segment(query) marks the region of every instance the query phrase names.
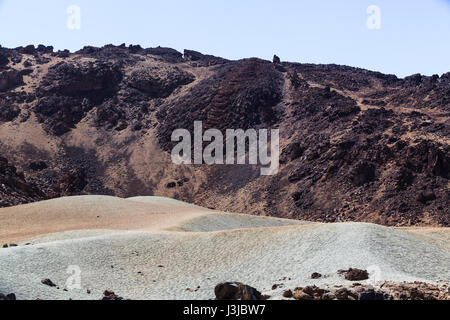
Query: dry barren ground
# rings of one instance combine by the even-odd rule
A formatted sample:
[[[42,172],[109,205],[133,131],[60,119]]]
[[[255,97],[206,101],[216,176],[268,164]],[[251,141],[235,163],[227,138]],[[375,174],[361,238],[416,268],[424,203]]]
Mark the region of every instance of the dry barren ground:
[[[214,286],[221,281],[239,281],[255,287],[275,299],[280,299],[284,288],[309,285],[342,284],[350,283],[337,273],[338,269],[358,268],[372,270],[370,279],[362,282],[374,284],[385,281],[418,281],[429,282],[450,280],[450,256],[448,242],[450,231],[446,229],[413,229],[389,228],[371,224],[355,223],[322,224],[225,213],[206,209],[165,198],[145,197],[126,199],[98,196],[84,196],[58,199],[15,207],[0,209],[0,243],[16,243],[20,246],[0,249],[0,292],[15,292],[18,299],[100,299],[104,290],[112,290],[121,296],[132,299],[214,299]],[[81,289],[66,290],[71,282],[68,266],[78,266],[80,271]],[[46,286],[40,280],[50,278],[59,288]],[[311,279],[312,272],[320,272],[324,277],[315,280]],[[273,283],[281,285],[272,290]]]

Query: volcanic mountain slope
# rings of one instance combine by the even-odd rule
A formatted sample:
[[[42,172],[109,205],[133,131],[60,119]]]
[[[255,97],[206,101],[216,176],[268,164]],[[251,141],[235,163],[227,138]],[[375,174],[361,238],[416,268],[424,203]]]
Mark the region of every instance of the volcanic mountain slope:
[[[317,65],[248,59],[232,61],[187,50],[182,54],[172,49],[109,45],[102,48],[86,47],[74,54],[44,46],[10,49],[0,48],[0,155],[21,173],[20,184],[11,184],[11,172],[2,165],[0,175],[2,206],[68,195],[99,194],[123,197],[154,195],[166,196],[221,210],[325,222],[346,221],[362,221],[390,225],[450,225],[449,205],[450,201],[450,73],[430,77],[415,75],[403,79],[357,68],[333,65]],[[175,166],[170,159],[172,130],[180,128],[192,130],[194,121],[202,120],[204,129],[280,128],[281,166],[275,176],[260,176],[260,167],[247,165],[215,166]]]

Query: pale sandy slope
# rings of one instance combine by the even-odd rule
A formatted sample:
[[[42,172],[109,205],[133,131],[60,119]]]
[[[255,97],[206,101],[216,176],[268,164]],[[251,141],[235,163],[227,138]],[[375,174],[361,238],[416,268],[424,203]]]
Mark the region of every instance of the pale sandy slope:
[[[288,220],[219,213],[164,198],[142,198],[124,199],[91,196],[66,198],[0,210],[0,236],[5,243],[15,239],[21,244],[28,242],[33,244],[0,250],[0,292],[15,292],[20,299],[99,299],[103,290],[109,289],[124,297],[134,299],[212,299],[214,286],[221,281],[240,281],[256,287],[275,298],[280,298],[282,289],[271,290],[272,284],[281,283],[290,288],[307,284],[346,283],[335,271],[342,268],[356,267],[374,269],[373,280],[415,281],[450,280],[450,252],[442,242],[449,234],[448,229],[439,229],[432,232],[393,229],[375,225],[354,223],[332,224],[304,223]],[[63,291],[68,276],[66,269],[75,264],[81,269],[82,290]],[[61,289],[46,287],[39,282],[46,277],[52,279]],[[325,277],[319,281],[309,279],[312,272],[321,272]]]

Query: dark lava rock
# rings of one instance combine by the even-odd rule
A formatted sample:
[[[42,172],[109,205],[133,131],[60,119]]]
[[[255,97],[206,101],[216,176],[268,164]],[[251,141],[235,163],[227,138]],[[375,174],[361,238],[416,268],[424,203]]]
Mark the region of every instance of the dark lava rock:
[[[181,62],[183,61],[182,57],[182,53],[174,49],[170,48],[162,47],[159,46],[155,48],[148,48],[143,51],[144,53],[161,57],[164,60],[170,62],[176,63]]]
[[[83,168],[76,168],[63,175],[60,181],[59,188],[62,195],[71,195],[78,194],[84,190],[88,183],[87,171]]]
[[[292,290],[289,289],[289,290],[284,291],[283,293],[283,297],[286,298],[291,298],[293,297],[293,293]]]
[[[129,81],[129,85],[134,88],[139,90],[152,98],[165,98],[172,94],[173,91],[179,87],[193,82],[196,78],[191,74],[187,73],[176,67],[169,68],[165,67],[163,68],[144,68],[134,71],[131,75]]]
[[[369,273],[365,270],[353,268],[351,268],[347,270],[339,270],[338,273],[343,274],[344,274],[346,280],[353,281],[360,281],[369,279]]]
[[[226,282],[218,284],[215,288],[215,292],[216,300],[265,300],[261,293],[256,289],[247,285],[237,282]]]
[[[9,63],[9,60],[7,55],[1,52],[0,53],[0,68],[4,67],[5,66]]]
[[[83,64],[82,65],[62,62],[50,68],[47,74],[42,81],[38,93],[39,100],[34,109],[37,114],[39,121],[44,123],[46,128],[50,131],[59,136],[69,131],[93,108],[95,104],[101,103],[105,99],[111,96],[118,90],[117,87],[122,78],[122,72],[119,66],[115,64],[103,62]]]
[[[0,301],[13,301],[17,300],[16,297],[17,296],[13,293],[7,294],[7,295],[0,293]]]
[[[356,186],[361,186],[366,184],[374,180],[375,178],[375,165],[372,163],[364,160],[360,160],[351,170],[349,174],[350,177],[353,182]]]
[[[169,189],[175,188],[177,186],[176,182],[169,182],[171,183],[167,183],[166,188]]]
[[[1,72],[0,73],[0,92],[4,92],[15,88],[23,84],[23,76],[26,72],[13,69],[5,71]]]
[[[43,161],[34,161],[29,164],[30,169],[36,171],[41,171],[48,168],[48,165]]]
[[[24,201],[31,202],[39,200],[44,200],[46,197],[45,193],[33,184],[26,181],[23,174],[17,172],[17,168],[9,164],[7,159],[0,156],[0,203],[0,207],[4,206],[17,205]]]
[[[357,296],[354,292],[346,288],[342,288],[337,290],[334,292],[335,297],[339,300],[349,300],[353,298],[355,301],[357,297]]]
[[[228,60],[222,58],[210,55],[206,55],[196,51],[190,50],[184,50],[184,59],[187,61],[194,61],[198,63],[203,66],[211,66],[226,63],[227,61]]]
[[[381,300],[385,300],[384,295],[383,293],[372,291],[365,291],[358,294],[358,300],[377,300],[377,301]]]
[[[36,50],[35,46],[33,45],[27,45],[27,46],[21,49],[20,52],[23,54],[27,54],[31,55],[35,54]]]
[[[281,64],[281,62],[280,58],[276,55],[274,55],[273,59],[273,63],[276,64]]]
[[[104,291],[102,300],[123,300],[125,299],[121,297],[117,295],[112,291],[108,290],[107,290],[105,291]]]
[[[15,120],[20,113],[20,110],[16,105],[9,103],[2,99],[0,99],[0,122],[7,122]]]
[[[50,287],[56,287],[56,284],[51,281],[51,280],[47,278],[47,279],[42,280],[41,283]]]
[[[311,279],[318,279],[322,277],[323,276],[319,273],[315,272],[311,275]]]
[[[420,193],[417,199],[420,202],[424,204],[428,204],[427,203],[436,199],[436,196],[434,192],[432,191],[423,191],[425,192],[420,192]]]

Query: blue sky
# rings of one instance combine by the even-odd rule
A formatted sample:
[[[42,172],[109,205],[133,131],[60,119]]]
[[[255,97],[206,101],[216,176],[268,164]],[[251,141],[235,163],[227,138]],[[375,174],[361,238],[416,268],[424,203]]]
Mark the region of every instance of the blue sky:
[[[419,72],[426,75],[441,74],[450,71],[450,0],[444,0],[283,0],[145,0],[0,0],[0,44],[6,48],[29,44],[40,44],[52,45],[57,49],[77,50],[86,45],[122,44],[140,44],[145,47],[161,45],[174,48],[181,51],[186,48],[233,59],[252,57],[271,59],[275,52],[284,61],[344,64],[404,76]],[[66,24],[68,16],[66,12],[68,5],[78,5],[81,10],[81,30],[70,30]],[[365,25],[369,16],[366,11],[369,5],[377,5],[381,10],[381,30],[371,30]]]

